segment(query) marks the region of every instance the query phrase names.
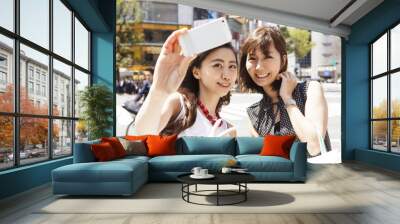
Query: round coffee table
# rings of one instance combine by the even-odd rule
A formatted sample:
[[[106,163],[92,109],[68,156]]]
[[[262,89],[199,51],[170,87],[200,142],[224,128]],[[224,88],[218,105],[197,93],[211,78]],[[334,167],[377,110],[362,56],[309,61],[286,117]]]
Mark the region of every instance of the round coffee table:
[[[194,179],[190,177],[191,173],[187,174],[178,175],[177,180],[182,183],[182,189],[181,187],[182,195],[182,199],[187,202],[190,203],[202,205],[216,205],[214,204],[207,204],[197,203],[190,200],[190,196],[216,197],[216,204],[217,206],[238,204],[247,200],[247,193],[249,190],[246,184],[255,180],[255,178],[253,175],[246,173],[231,173],[225,174],[219,173],[213,174],[215,177],[211,179]],[[234,196],[241,196],[239,200],[229,203],[221,203],[221,197],[231,197]],[[216,190],[198,190],[196,185],[216,185]],[[238,186],[238,190],[228,190],[220,189],[220,185],[234,185]],[[195,191],[190,191],[190,186],[195,185]],[[215,194],[206,194],[204,193],[215,192]]]

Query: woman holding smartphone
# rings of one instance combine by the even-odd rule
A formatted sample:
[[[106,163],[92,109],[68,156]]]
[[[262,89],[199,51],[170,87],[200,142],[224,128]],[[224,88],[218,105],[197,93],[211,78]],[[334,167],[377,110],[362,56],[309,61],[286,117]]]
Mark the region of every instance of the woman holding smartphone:
[[[237,60],[235,52],[230,44],[226,44],[207,51],[193,57],[185,57],[181,55],[181,50],[178,40],[179,36],[185,34],[187,30],[179,30],[172,33],[163,45],[160,55],[156,63],[153,79],[153,83],[150,89],[149,93],[138,114],[135,121],[135,133],[141,135],[147,134],[166,135],[178,134],[178,136],[236,136],[236,129],[226,121],[220,118],[219,115],[222,105],[230,103],[230,90],[235,83],[238,75]]]
[[[252,130],[254,136],[277,135],[296,135],[299,140],[303,142],[307,142],[307,148],[310,156],[316,156],[331,150],[330,140],[327,131],[327,123],[328,119],[327,104],[322,87],[319,82],[315,81],[305,82],[299,83],[295,76],[287,71],[287,56],[285,40],[278,28],[272,27],[260,27],[251,34],[243,45],[240,60],[240,70],[241,84],[246,88],[262,94],[263,98],[258,102],[250,106],[247,110],[248,115],[253,127]]]

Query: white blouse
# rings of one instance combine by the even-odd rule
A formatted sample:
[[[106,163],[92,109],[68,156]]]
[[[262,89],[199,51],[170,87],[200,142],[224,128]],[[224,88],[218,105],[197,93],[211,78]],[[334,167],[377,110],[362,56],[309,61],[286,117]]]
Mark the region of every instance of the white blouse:
[[[200,109],[197,106],[196,113],[197,111],[196,118],[196,119],[192,126],[184,130],[178,134],[178,138],[184,136],[203,136],[210,137],[217,136],[229,128],[228,122],[222,119],[222,125],[216,129],[215,135],[210,135],[212,130],[213,126]],[[181,110],[177,117],[176,117],[175,121],[177,121],[185,116],[186,112],[186,108],[184,105],[184,99],[182,94],[180,94],[180,100]]]

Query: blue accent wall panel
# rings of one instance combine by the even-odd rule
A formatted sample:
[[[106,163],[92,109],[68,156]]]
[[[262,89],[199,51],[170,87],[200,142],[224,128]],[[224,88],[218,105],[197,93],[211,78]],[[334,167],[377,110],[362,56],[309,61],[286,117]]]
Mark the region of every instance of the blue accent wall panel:
[[[343,102],[345,106],[344,113],[342,117],[345,128],[344,132],[345,136],[342,143],[342,160],[356,160],[365,162],[374,165],[393,170],[399,170],[400,164],[400,156],[369,150],[370,133],[369,114],[369,106],[370,102],[369,95],[369,75],[369,44],[393,25],[400,22],[400,1],[396,0],[386,0],[352,26],[350,35],[348,40],[342,42],[344,45],[344,59],[345,67],[343,71],[344,75],[343,83],[344,93],[343,97],[345,98]]]
[[[369,64],[368,55],[368,45],[352,45],[346,44],[345,50],[346,54],[345,60],[346,66],[346,80],[344,84],[346,89],[345,104],[346,111],[343,117],[345,120],[345,150],[342,151],[342,158],[345,160],[354,160],[354,148],[360,147],[367,148],[368,146],[369,120],[369,86],[368,82],[369,72],[368,68]]]
[[[93,77],[92,78],[93,84],[98,83],[103,84],[107,86],[113,94],[115,96],[114,87],[115,78],[114,73],[114,40],[114,33],[92,33],[92,72]],[[110,127],[109,131],[112,136],[115,132],[114,127]],[[115,122],[115,106],[113,106],[114,114],[113,118],[109,118]],[[115,103],[115,97],[113,98]]]

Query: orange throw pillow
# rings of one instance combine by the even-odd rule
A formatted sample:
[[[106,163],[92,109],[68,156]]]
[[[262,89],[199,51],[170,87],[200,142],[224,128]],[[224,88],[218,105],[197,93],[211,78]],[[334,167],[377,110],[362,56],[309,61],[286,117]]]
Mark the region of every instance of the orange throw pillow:
[[[146,140],[149,135],[132,136],[127,136],[129,135],[125,136],[126,141],[127,140],[134,141],[140,140],[142,141],[146,141]]]
[[[109,161],[117,158],[117,157],[113,148],[111,144],[107,142],[103,142],[98,144],[93,144],[91,145],[91,149],[97,161],[101,161],[99,162],[105,161]]]
[[[265,156],[278,156],[283,157],[289,159],[290,157],[290,149],[296,137],[296,136],[292,135],[280,136],[270,135],[268,135],[264,137],[264,141],[262,151],[261,149],[260,155]]]
[[[153,156],[170,155],[175,155],[176,153],[175,143],[177,138],[177,135],[167,136],[149,135],[151,136],[148,136],[146,141],[148,149],[148,156],[155,157]]]
[[[126,152],[123,146],[120,142],[118,138],[114,137],[103,137],[101,140],[101,142],[109,142],[112,147],[114,151],[117,158],[125,157],[126,156]]]

